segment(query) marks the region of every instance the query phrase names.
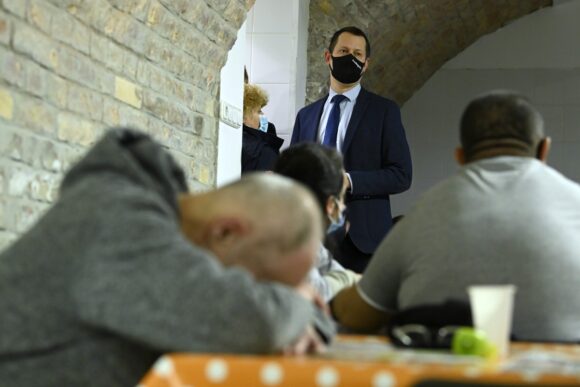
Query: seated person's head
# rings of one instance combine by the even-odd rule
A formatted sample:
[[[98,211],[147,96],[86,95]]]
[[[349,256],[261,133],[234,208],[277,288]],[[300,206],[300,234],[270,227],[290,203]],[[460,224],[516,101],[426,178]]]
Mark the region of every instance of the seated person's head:
[[[274,167],[273,171],[277,173],[291,178],[300,182],[309,188],[315,195],[327,226],[330,222],[335,223],[339,222],[344,208],[344,198],[347,178],[343,167],[342,156],[334,149],[314,143],[302,143],[293,146],[282,152]]]
[[[550,140],[544,136],[544,127],[542,117],[526,98],[514,92],[506,91],[492,91],[477,98],[469,104],[462,115],[460,127],[461,148],[457,148],[456,155],[457,161],[461,164],[486,158],[505,155],[527,157],[535,157],[545,162],[549,148]]]
[[[268,97],[265,91],[257,85],[245,84],[244,87],[243,116],[243,124],[251,128],[258,129],[260,128],[260,116],[263,114],[262,109],[268,102]]]
[[[308,190],[286,178],[272,174],[255,173],[244,176],[238,181],[213,191],[195,195],[184,195],[179,198],[183,232],[193,243],[212,252],[226,266],[237,265],[247,268],[257,279],[276,281],[295,287],[302,281],[314,262],[322,232],[322,224],[317,204]]]

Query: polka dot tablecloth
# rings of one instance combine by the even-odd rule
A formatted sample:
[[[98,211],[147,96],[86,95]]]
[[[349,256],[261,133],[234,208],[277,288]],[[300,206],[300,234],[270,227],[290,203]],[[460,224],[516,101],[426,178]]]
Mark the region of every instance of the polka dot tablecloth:
[[[520,356],[521,361],[486,362],[480,361],[465,363],[433,359],[418,361],[410,351],[401,352],[393,351],[398,355],[381,359],[357,358],[341,358],[266,356],[219,355],[213,354],[173,354],[162,356],[138,386],[143,387],[266,386],[290,386],[295,387],[310,386],[323,387],[356,386],[382,387],[409,386],[426,379],[507,383],[519,383],[527,385],[561,385],[580,386],[580,346],[539,344],[512,344],[512,357]],[[338,342],[362,341],[360,336],[340,336]]]

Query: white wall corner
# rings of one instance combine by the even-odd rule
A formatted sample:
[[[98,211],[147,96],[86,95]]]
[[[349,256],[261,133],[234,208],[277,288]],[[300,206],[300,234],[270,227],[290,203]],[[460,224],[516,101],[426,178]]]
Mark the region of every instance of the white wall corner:
[[[228,54],[227,62],[221,70],[220,79],[220,105],[225,103],[234,108],[243,111],[243,91],[244,85],[243,70],[246,59],[246,24],[244,23],[238,32],[236,41]],[[241,161],[242,127],[233,127],[224,122],[220,118],[218,130],[218,146],[216,180],[216,185],[219,186],[226,184],[239,178],[241,173]]]

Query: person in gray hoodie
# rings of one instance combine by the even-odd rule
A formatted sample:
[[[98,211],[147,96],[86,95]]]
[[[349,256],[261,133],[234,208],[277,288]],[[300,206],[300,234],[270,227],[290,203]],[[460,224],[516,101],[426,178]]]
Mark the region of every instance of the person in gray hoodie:
[[[331,321],[309,298],[307,289],[296,290],[314,261],[322,230],[320,215],[314,198],[303,188],[282,177],[260,174],[249,176],[221,189],[195,195],[188,194],[183,172],[163,148],[144,134],[126,129],[116,129],[108,132],[64,178],[57,202],[30,230],[0,255],[0,381],[11,386],[127,386],[136,384],[161,354],[175,351],[246,353],[269,353],[286,350],[303,352],[320,348],[320,336],[331,337],[335,331]]]

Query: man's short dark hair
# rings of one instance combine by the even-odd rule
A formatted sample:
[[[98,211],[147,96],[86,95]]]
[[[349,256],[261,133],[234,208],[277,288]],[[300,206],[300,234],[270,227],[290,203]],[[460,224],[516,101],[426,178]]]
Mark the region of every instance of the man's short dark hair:
[[[536,157],[539,143],[544,138],[543,120],[538,111],[532,106],[527,98],[513,91],[497,90],[485,94],[473,100],[466,108],[461,118],[460,131],[461,144],[464,150],[466,161],[472,160],[476,154],[501,151],[507,154]]]
[[[371,55],[371,47],[370,42],[366,34],[360,29],[354,26],[348,26],[340,29],[334,33],[330,41],[328,49],[332,53],[337,43],[338,39],[341,34],[345,32],[358,36],[364,37],[365,41],[365,51],[366,51],[365,55],[368,59]]]
[[[343,182],[343,162],[342,157],[338,151],[312,142],[307,142],[294,145],[283,151],[274,166],[273,171],[282,175],[293,179],[307,186],[314,194],[321,208],[323,214],[326,214],[326,204],[328,197],[333,196],[338,198],[342,190]]]

